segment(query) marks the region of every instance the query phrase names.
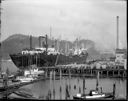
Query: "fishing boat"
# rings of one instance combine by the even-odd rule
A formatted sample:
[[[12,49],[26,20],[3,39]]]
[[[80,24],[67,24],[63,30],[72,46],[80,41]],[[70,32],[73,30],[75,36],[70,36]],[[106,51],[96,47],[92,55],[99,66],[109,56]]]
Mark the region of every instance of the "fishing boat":
[[[97,72],[97,77],[96,81],[97,79],[96,85],[96,89],[94,90],[90,90],[90,93],[88,94],[82,93],[84,94],[79,93],[73,96],[73,99],[84,99],[82,100],[87,99],[101,99],[114,98],[115,94],[115,83],[114,86],[113,92],[109,92],[105,93],[107,92],[102,92],[102,87],[100,87],[101,89],[101,91],[99,90],[99,72]],[[84,86],[85,86],[84,82],[83,85]],[[82,81],[85,82],[85,80]],[[85,89],[85,87],[82,88]],[[84,90],[83,91],[84,93]]]
[[[44,75],[44,71],[43,70],[39,70],[36,66],[31,66],[30,68],[32,69],[24,70],[24,76],[29,77],[27,76],[31,77],[29,76],[34,77],[38,77],[40,75]]]
[[[34,80],[36,80],[32,77],[26,77],[22,76],[24,77],[20,76],[22,77],[17,77],[16,80],[22,82],[30,82]]]
[[[82,94],[78,93],[77,95],[73,96],[73,99],[98,99],[109,98],[113,98],[113,93],[105,93],[101,92],[103,93],[96,91],[98,90],[91,90],[89,94]]]

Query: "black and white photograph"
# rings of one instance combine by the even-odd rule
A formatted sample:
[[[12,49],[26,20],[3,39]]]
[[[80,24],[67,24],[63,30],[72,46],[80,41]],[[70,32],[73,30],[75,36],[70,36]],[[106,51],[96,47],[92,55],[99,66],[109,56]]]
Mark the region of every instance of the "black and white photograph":
[[[127,8],[127,0],[1,0],[0,7],[0,100],[59,100],[128,100],[127,89]]]

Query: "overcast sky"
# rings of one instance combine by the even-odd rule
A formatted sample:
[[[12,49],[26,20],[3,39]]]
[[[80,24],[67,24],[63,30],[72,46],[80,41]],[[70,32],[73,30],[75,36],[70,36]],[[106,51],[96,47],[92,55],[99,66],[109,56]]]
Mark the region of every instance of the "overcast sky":
[[[74,41],[78,36],[82,39],[89,39],[94,41],[98,44],[96,44],[97,48],[102,49],[114,49],[116,46],[116,16],[119,16],[119,29],[120,43],[120,47],[126,47],[126,2],[121,0],[4,0],[1,5],[3,9],[2,11],[2,15],[1,19],[2,21],[1,25],[2,39],[3,41],[5,39],[11,35],[20,33],[21,34],[37,36],[46,34],[50,35],[50,27],[51,25],[52,32],[52,36],[56,38],[69,40]]]

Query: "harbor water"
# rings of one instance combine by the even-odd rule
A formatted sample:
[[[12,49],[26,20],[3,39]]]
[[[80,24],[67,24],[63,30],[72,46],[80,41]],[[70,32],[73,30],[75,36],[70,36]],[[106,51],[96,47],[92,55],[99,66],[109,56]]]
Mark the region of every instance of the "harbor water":
[[[32,93],[33,96],[37,98],[40,98],[47,99],[48,93],[50,90],[51,92],[51,99],[65,99],[66,93],[66,85],[68,85],[70,97],[70,99],[73,99],[73,95],[76,95],[78,93],[83,93],[83,78],[81,77],[68,77],[70,76],[63,77],[62,75],[61,80],[59,79],[55,80],[51,79],[42,80],[25,86],[21,87],[22,88],[28,91],[28,93]],[[126,79],[116,78],[99,78],[99,86],[102,87],[102,91],[105,92],[113,92],[113,86],[114,82],[116,85],[116,89],[115,96],[117,99],[120,98],[126,98],[127,93],[126,89],[126,85],[127,81]],[[88,94],[90,90],[95,89],[96,89],[96,78],[86,78],[85,76],[85,93]],[[10,61],[3,61],[2,63],[3,71],[8,68],[11,73],[16,72],[13,70],[16,70],[12,62]],[[55,89],[55,92],[52,91]],[[54,94],[54,96],[53,97],[53,92]],[[54,77],[52,76],[51,76],[52,78]],[[61,86],[61,91],[60,89]],[[13,96],[12,94],[11,96]]]
[[[70,99],[73,99],[73,95],[77,94],[78,93],[82,93],[83,91],[83,79],[78,77],[68,79],[70,78],[67,77],[63,77],[60,83],[60,80],[55,80],[55,82],[52,80],[46,80],[37,82],[23,87],[21,88],[29,89],[29,90],[34,96],[34,97],[38,98],[42,97],[42,98],[46,99],[46,98],[48,95],[49,89],[51,92],[51,99],[54,99],[53,93],[53,89],[55,89],[55,94],[54,92],[55,98],[56,99],[65,99],[66,93],[66,85],[70,86],[69,95],[70,93]],[[105,92],[113,92],[113,83],[116,83],[116,93],[115,97],[118,99],[119,98],[126,98],[126,79],[122,80],[123,79],[112,79],[106,78],[102,79],[102,77],[99,81],[99,86],[103,87],[102,88],[102,91]],[[91,79],[93,78],[85,78],[85,93],[87,93],[88,94],[90,90],[95,89],[96,89],[96,80],[95,78]],[[60,88],[61,86],[61,90],[60,92]]]

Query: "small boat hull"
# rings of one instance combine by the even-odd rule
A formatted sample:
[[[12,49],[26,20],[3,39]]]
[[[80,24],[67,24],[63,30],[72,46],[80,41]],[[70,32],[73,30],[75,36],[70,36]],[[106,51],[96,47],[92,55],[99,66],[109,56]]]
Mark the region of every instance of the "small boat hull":
[[[73,95],[73,99],[83,99],[81,100],[86,99],[102,99],[113,98],[113,97],[112,93],[103,93],[105,94],[92,95],[92,96],[87,94],[87,95],[76,96],[78,95],[74,96]]]

